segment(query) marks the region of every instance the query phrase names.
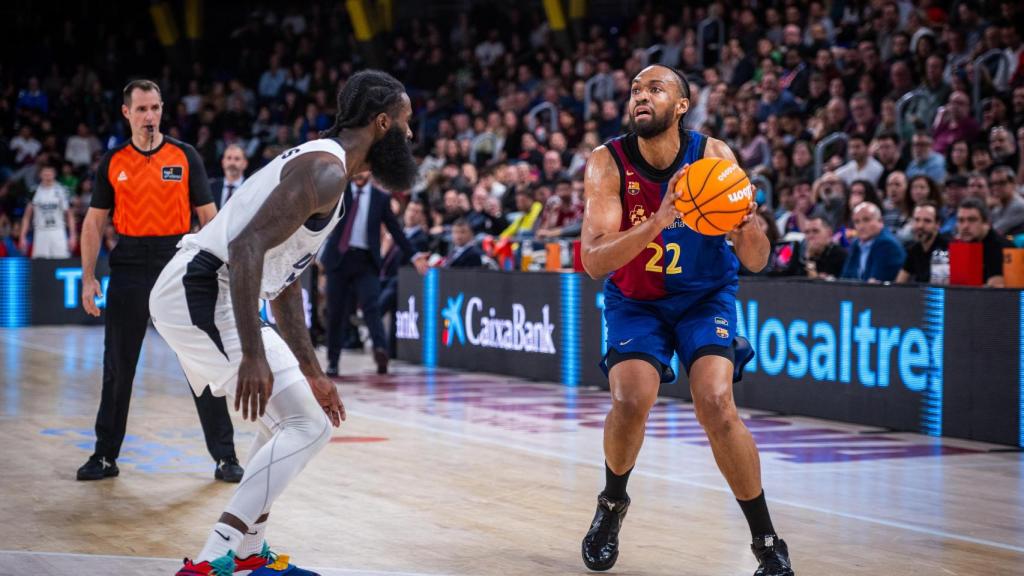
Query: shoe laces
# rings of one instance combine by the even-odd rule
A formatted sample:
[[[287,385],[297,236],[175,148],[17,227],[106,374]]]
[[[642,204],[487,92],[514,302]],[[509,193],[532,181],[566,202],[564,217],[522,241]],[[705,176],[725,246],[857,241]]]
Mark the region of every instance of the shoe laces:
[[[289,564],[289,555],[279,555],[271,550],[268,543],[264,540],[261,551],[259,555],[266,559],[267,563],[265,567],[272,570],[284,570]]]

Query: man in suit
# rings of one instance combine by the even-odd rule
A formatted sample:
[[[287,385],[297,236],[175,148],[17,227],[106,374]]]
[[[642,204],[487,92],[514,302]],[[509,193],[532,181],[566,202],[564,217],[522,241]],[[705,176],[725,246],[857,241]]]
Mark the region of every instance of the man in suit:
[[[472,229],[467,219],[461,218],[453,223],[451,235],[453,240],[449,255],[445,258],[444,268],[478,268],[483,266],[482,258],[483,254],[479,248],[472,243],[473,237]]]
[[[875,203],[863,202],[854,207],[853,223],[857,233],[857,238],[852,245],[841,276],[844,279],[857,279],[871,283],[890,282],[894,281],[905,260],[906,254],[901,244],[884,226],[881,211]]]
[[[390,357],[394,357],[397,351],[395,334],[396,328],[396,319],[394,313],[397,309],[398,271],[401,264],[401,250],[392,237],[390,247],[386,250],[381,269],[381,290],[378,302],[382,316],[391,313],[391,323],[388,341]],[[412,199],[406,207],[403,215],[405,236],[417,254],[430,252],[430,245],[431,239],[428,229],[429,218],[427,205],[421,199]]]
[[[426,272],[426,258],[424,254],[414,256],[414,250],[390,207],[390,195],[373,186],[367,174],[354,175],[344,195],[346,212],[326,242],[321,257],[321,263],[327,275],[328,359],[327,376],[337,376],[340,353],[347,331],[347,319],[351,313],[351,294],[355,293],[373,343],[374,357],[379,375],[387,372],[388,356],[379,303],[380,289],[380,272],[382,267],[381,246],[381,224],[385,226],[402,252],[401,261],[406,262],[411,257],[418,270]]]
[[[211,180],[211,190],[217,209],[221,210],[225,204],[243,183],[245,171],[248,165],[247,158],[243,149],[235,143],[225,148],[222,158],[222,166],[224,177]]]

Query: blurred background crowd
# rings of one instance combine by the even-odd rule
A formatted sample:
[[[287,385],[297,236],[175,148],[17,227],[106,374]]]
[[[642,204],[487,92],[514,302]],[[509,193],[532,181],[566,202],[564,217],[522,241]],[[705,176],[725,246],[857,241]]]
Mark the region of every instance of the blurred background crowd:
[[[78,226],[91,197],[99,155],[129,136],[120,112],[120,90],[130,77],[149,76],[161,86],[164,104],[163,132],[196,146],[212,178],[251,173],[290,146],[315,138],[333,122],[336,92],[356,69],[379,66],[404,82],[412,99],[419,178],[412,190],[392,191],[392,207],[419,248],[433,253],[434,266],[541,267],[546,257],[572,267],[572,239],[578,237],[583,213],[583,171],[593,148],[623,132],[631,79],[647,64],[659,63],[682,70],[691,83],[692,100],[685,125],[728,142],[758,187],[759,212],[775,248],[766,274],[887,281],[941,281],[930,268],[951,238],[985,243],[986,257],[1024,231],[1024,167],[1019,145],[1024,138],[1024,14],[1018,0],[833,0],[740,1],[727,3],[591,2],[586,16],[557,27],[539,4],[450,2],[395,11],[408,17],[384,20],[369,40],[340,2],[205,5],[201,32],[170,44],[155,11],[91,3],[52,13],[30,8],[9,13],[1,27],[14,50],[0,67],[0,255],[29,255],[32,241],[23,217],[37,189],[61,186],[73,226]],[[542,250],[547,242],[561,242],[562,251]],[[105,250],[118,241],[110,229]],[[460,258],[469,248],[480,257]]]

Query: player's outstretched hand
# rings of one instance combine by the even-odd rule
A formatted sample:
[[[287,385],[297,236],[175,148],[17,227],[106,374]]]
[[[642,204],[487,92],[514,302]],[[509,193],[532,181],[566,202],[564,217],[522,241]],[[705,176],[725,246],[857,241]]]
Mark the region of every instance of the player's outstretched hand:
[[[681,219],[683,215],[675,206],[675,200],[679,198],[679,194],[676,190],[677,184],[684,176],[690,164],[687,164],[673,175],[669,182],[661,204],[654,217],[659,228],[664,228],[673,224],[677,219]]]
[[[238,372],[238,380],[235,401],[235,411],[241,410],[245,420],[255,420],[264,415],[267,403],[273,391],[273,374],[265,357],[254,357],[243,355]]]
[[[82,297],[82,305],[87,314],[95,317],[99,317],[100,311],[96,303],[95,299],[103,295],[102,289],[99,281],[94,278],[88,279],[83,278]]]
[[[315,398],[321,406],[331,421],[334,427],[339,427],[342,421],[346,421],[346,411],[338,393],[335,382],[325,375],[321,374],[315,377],[308,378],[309,383]]]

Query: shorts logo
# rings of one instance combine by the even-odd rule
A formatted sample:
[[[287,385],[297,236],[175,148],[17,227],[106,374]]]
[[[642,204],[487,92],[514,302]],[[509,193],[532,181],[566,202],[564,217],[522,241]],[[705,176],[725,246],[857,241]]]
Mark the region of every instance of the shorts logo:
[[[721,317],[715,317],[714,320],[715,324],[718,325],[724,326],[728,326],[728,321],[725,319]]]
[[[637,181],[628,181],[627,186],[627,190],[631,195],[635,195],[639,194],[640,190],[640,183]]]
[[[183,166],[164,166],[162,169],[162,179],[165,181],[181,181],[183,178]]]
[[[716,327],[716,335],[720,338],[721,338],[725,339],[729,337],[729,331],[726,329],[719,326],[720,327]]]
[[[122,170],[119,175],[117,179],[118,182],[127,181],[128,177],[125,171]]]

